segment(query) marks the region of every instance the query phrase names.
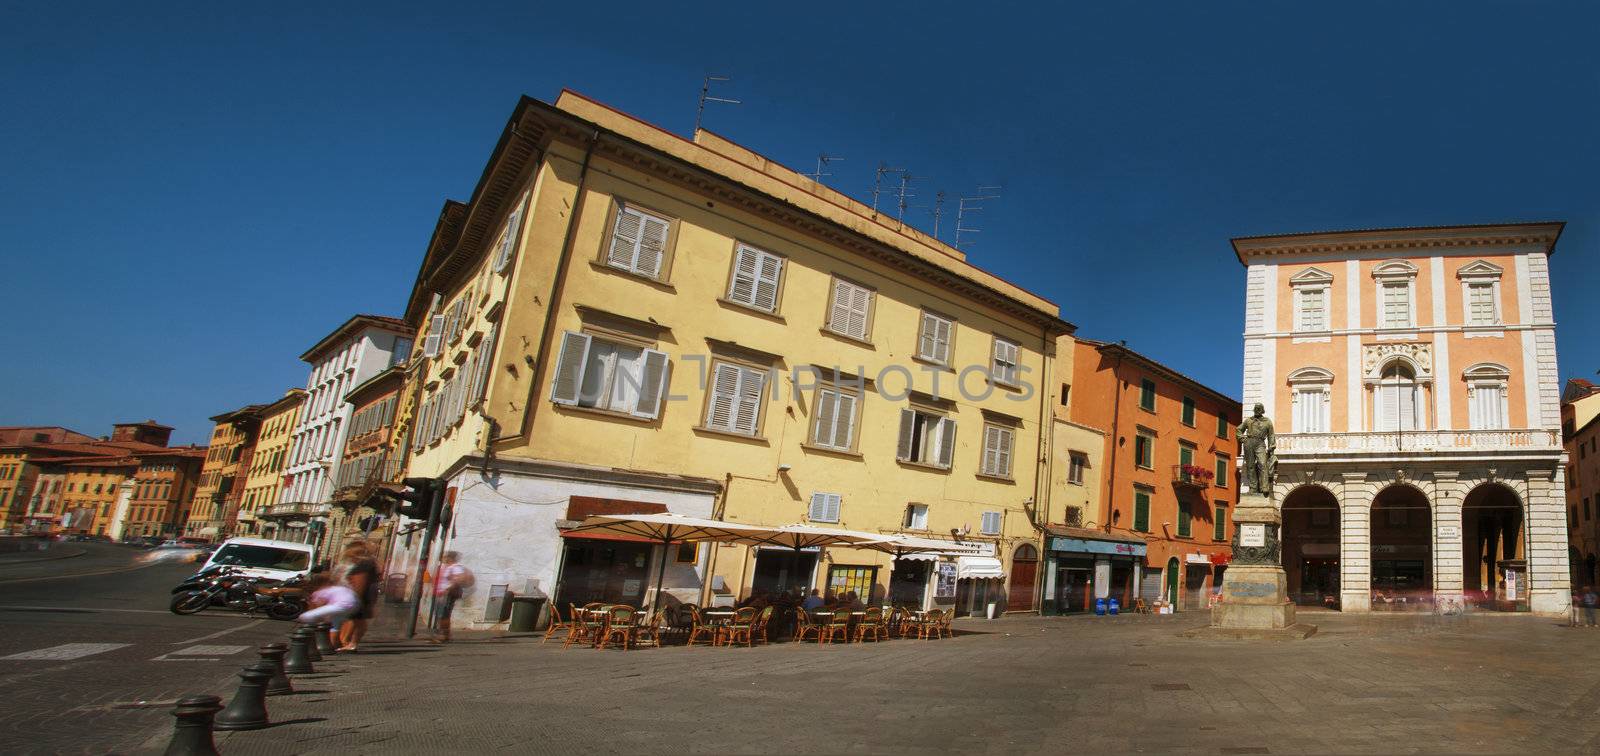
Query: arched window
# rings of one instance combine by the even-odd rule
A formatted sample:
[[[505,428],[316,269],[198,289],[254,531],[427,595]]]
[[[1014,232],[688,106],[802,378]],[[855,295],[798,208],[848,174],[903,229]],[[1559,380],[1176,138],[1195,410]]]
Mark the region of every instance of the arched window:
[[[1421,405],[1415,373],[1405,362],[1397,360],[1389,363],[1383,368],[1375,389],[1375,427],[1378,432],[1417,430],[1420,426],[1418,418]]]
[[[1038,557],[1038,551],[1033,545],[1024,543],[1017,548],[1014,555],[1014,561],[1037,561]]]
[[[1501,365],[1490,363],[1480,363],[1463,370],[1463,378],[1467,386],[1467,391],[1470,428],[1474,430],[1495,430],[1509,427],[1508,390],[1509,370]]]
[[[1290,433],[1326,433],[1331,431],[1330,418],[1332,372],[1321,368],[1307,367],[1293,371],[1287,378],[1292,394],[1292,422],[1289,429]]]

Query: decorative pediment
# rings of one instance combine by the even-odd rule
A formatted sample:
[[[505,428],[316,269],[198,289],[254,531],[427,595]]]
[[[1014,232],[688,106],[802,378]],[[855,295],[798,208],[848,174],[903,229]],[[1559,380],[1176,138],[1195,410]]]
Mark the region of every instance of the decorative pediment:
[[[1400,360],[1409,365],[1418,380],[1426,380],[1431,378],[1432,370],[1432,344],[1424,342],[1371,343],[1363,346],[1363,373],[1368,381],[1375,381],[1380,379],[1383,368],[1395,360]]]
[[[1373,277],[1377,279],[1414,278],[1418,272],[1418,268],[1413,264],[1405,260],[1396,259],[1384,262],[1376,266],[1372,272]]]
[[[1504,381],[1509,379],[1510,375],[1509,369],[1501,364],[1485,362],[1475,364],[1465,369],[1462,374],[1463,379],[1467,381],[1480,380],[1497,380]]]
[[[1457,270],[1457,277],[1464,280],[1479,279],[1499,279],[1503,273],[1503,268],[1499,266],[1480,259],[1463,266]]]
[[[1289,284],[1294,287],[1310,285],[1329,285],[1334,279],[1333,275],[1316,267],[1312,267],[1289,278]]]
[[[1305,367],[1292,371],[1287,378],[1289,384],[1331,383],[1335,377],[1332,372],[1322,368],[1313,366]]]

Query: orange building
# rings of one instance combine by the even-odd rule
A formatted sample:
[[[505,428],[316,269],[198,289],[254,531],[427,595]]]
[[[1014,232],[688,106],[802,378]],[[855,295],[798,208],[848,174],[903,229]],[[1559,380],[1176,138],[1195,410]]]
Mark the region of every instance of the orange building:
[[[243,477],[249,472],[252,454],[261,425],[261,412],[266,405],[253,404],[210,418],[215,424],[194,502],[184,528],[184,535],[194,538],[221,540],[231,535],[244,485]]]
[[[175,534],[186,513],[200,456],[205,453],[202,447],[167,447],[172,428],[150,421],[114,425],[112,435],[102,440],[81,441],[83,435],[57,428],[24,429],[27,433],[7,435],[13,442],[0,444],[0,481],[13,484],[7,497],[12,529],[25,529],[32,532],[71,532],[122,536]]]
[[[1081,526],[1046,541],[1055,558],[1057,607],[1071,612],[1080,597],[1117,597],[1126,607],[1135,598],[1172,605],[1178,610],[1206,608],[1231,554],[1230,514],[1238,493],[1233,474],[1238,447],[1235,429],[1241,418],[1239,402],[1122,345],[1079,339],[1059,361],[1072,370],[1067,402],[1072,421],[1105,432],[1098,511],[1080,514]],[[1096,543],[1110,543],[1110,559],[1076,556],[1056,543],[1074,544],[1085,554],[1096,553]],[[1109,585],[1090,593],[1088,585],[1109,581]]]

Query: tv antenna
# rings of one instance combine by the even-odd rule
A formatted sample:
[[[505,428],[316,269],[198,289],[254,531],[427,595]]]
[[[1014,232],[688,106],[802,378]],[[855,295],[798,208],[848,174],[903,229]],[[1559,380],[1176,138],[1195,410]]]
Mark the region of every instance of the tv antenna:
[[[885,174],[904,172],[904,169],[891,167],[886,163],[881,162],[876,170],[875,182],[872,194],[872,209],[875,215],[878,209],[878,204],[882,180]]]
[[[909,206],[907,202],[907,198],[913,198],[917,196],[909,191],[913,181],[921,180],[925,177],[914,177],[909,170],[901,170],[900,175],[900,181],[896,191],[898,196],[897,207],[897,221],[902,222],[904,215]]]
[[[966,224],[968,214],[980,212],[984,209],[982,203],[988,200],[998,199],[1001,186],[978,186],[975,196],[959,198],[954,247],[961,250],[963,243],[962,235],[981,233],[980,229],[971,227]]]
[[[825,153],[819,153],[817,160],[817,168],[815,173],[811,174],[807,174],[816,182],[821,183],[821,178],[833,175],[830,173],[826,173],[825,170],[830,163],[844,161],[844,158],[836,156],[831,156]]]
[[[947,196],[946,192],[942,190],[936,193],[934,208],[932,212],[933,220],[933,237],[938,240],[941,219],[943,210],[942,208]]]
[[[718,75],[707,75],[704,80],[699,98],[695,123],[695,131],[698,132],[702,126],[704,110],[707,102],[712,102],[730,104],[742,104],[740,100],[735,99],[712,96],[710,92],[712,82],[732,82],[730,77]]]

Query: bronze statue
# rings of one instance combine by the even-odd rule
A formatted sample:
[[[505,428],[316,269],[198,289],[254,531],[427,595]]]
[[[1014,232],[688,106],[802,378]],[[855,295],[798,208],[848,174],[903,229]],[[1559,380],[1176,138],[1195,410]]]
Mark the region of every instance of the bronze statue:
[[[1271,497],[1276,465],[1275,436],[1272,421],[1265,416],[1264,405],[1257,403],[1254,407],[1252,416],[1244,420],[1238,427],[1238,439],[1242,450],[1243,466],[1240,479],[1249,492]]]

